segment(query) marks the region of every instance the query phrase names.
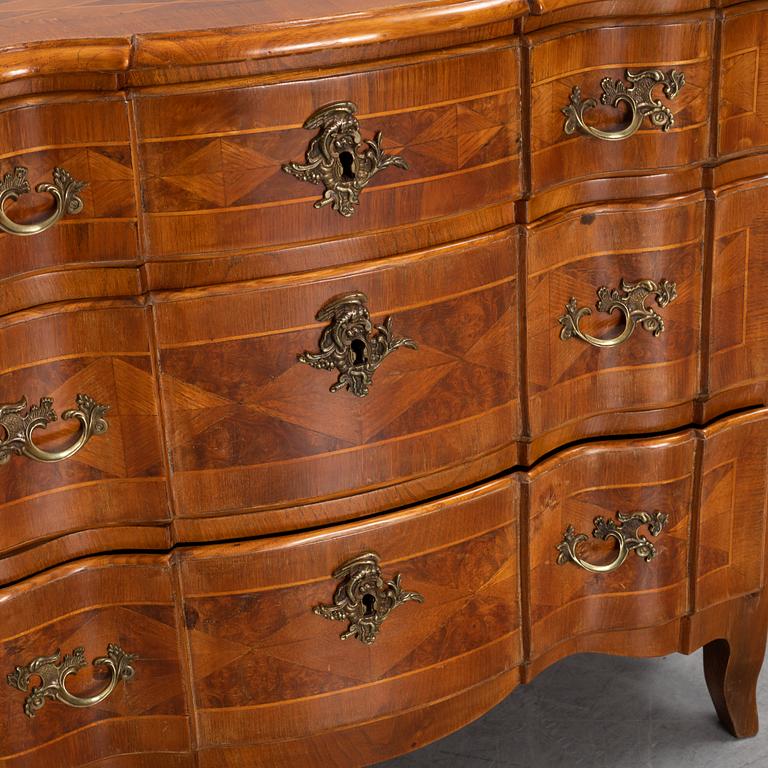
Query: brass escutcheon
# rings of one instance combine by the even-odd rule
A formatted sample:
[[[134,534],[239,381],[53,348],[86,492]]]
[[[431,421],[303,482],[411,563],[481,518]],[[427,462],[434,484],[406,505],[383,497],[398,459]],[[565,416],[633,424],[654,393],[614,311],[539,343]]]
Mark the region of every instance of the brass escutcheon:
[[[584,112],[597,106],[597,101],[592,98],[583,99],[580,88],[576,86],[572,89],[569,105],[561,110],[566,117],[564,129],[567,136],[577,132],[603,140],[614,141],[626,139],[633,135],[639,128],[644,118],[648,118],[652,124],[666,132],[674,125],[674,117],[670,109],[652,97],[652,89],[659,84],[663,85],[663,94],[670,100],[675,98],[685,83],[684,73],[674,69],[665,73],[659,70],[648,70],[633,72],[627,69],[624,76],[632,84],[628,87],[624,82],[607,77],[601,81],[602,93],[600,100],[602,104],[617,107],[623,102],[629,106],[631,114],[629,124],[617,131],[604,131],[587,124],[584,119]]]
[[[357,107],[353,102],[340,101],[325,105],[312,114],[302,126],[309,130],[319,129],[317,136],[311,140],[307,150],[305,163],[290,162],[283,165],[282,169],[300,180],[325,186],[325,194],[313,204],[316,209],[330,204],[332,209],[346,217],[352,216],[359,201],[359,194],[377,172],[392,166],[407,170],[409,166],[405,159],[399,156],[386,154],[381,146],[382,134],[378,131],[372,140],[363,140],[359,131],[359,124],[356,117]]]
[[[101,692],[89,697],[79,697],[72,694],[66,688],[66,679],[87,665],[83,647],[75,648],[71,654],[66,654],[60,659],[59,649],[51,656],[36,657],[27,666],[17,666],[13,673],[7,675],[7,683],[18,690],[29,693],[24,702],[24,713],[31,718],[44,706],[46,699],[59,702],[74,708],[87,708],[98,704],[103,701],[112,693],[119,681],[131,679],[134,675],[132,663],[137,657],[122,650],[119,645],[109,643],[106,656],[93,659],[93,667],[105,666],[110,670],[111,676],[109,683]],[[39,678],[39,685],[29,688],[32,677]]]
[[[74,419],[80,422],[81,429],[75,441],[69,447],[53,452],[46,451],[36,446],[33,440],[33,433],[36,429],[44,428],[50,423],[56,421],[56,414],[53,409],[53,400],[49,397],[41,398],[38,405],[31,406],[27,410],[27,401],[24,396],[16,403],[0,404],[0,429],[6,433],[0,441],[0,464],[7,463],[14,454],[42,462],[58,462],[69,458],[79,451],[92,436],[105,433],[109,427],[104,415],[110,407],[98,403],[86,394],[77,394],[76,399],[77,408],[64,411],[61,416],[62,420]]]
[[[305,352],[297,356],[299,361],[317,369],[328,370],[336,369],[339,373],[337,381],[330,388],[331,393],[346,388],[356,396],[363,397],[368,395],[374,372],[388,355],[400,347],[417,348],[416,342],[409,338],[397,338],[392,334],[391,317],[387,317],[382,325],[376,326],[377,334],[372,334],[373,326],[367,306],[367,297],[362,291],[334,296],[316,313],[317,321],[330,321],[322,332],[319,341],[319,352]]]
[[[367,646],[374,643],[384,621],[394,608],[408,601],[423,602],[424,598],[421,594],[403,590],[400,585],[401,574],[397,574],[392,580],[384,582],[379,565],[379,556],[372,552],[365,552],[344,563],[333,573],[332,577],[341,581],[335,591],[332,605],[318,605],[313,608],[313,612],[329,620],[350,622],[348,629],[339,635],[342,640],[355,637]]]
[[[657,305],[663,308],[677,298],[676,284],[662,279],[659,284],[649,280],[642,280],[635,283],[629,283],[622,279],[620,289],[609,290],[605,285],[597,290],[598,300],[596,304],[597,310],[606,313],[621,312],[626,323],[620,335],[609,339],[600,339],[580,330],[580,322],[582,318],[591,314],[591,309],[587,307],[579,308],[575,298],[571,297],[565,308],[566,313],[558,319],[561,326],[560,339],[565,340],[575,337],[591,345],[598,347],[615,347],[626,341],[631,335],[638,324],[657,338],[665,329],[664,319],[651,308],[645,306],[646,299],[650,296],[655,297]]]
[[[47,192],[54,198],[55,206],[54,211],[42,221],[29,224],[17,223],[10,219],[5,211],[5,203],[9,200],[15,201],[22,195],[30,192],[30,185],[27,179],[28,169],[24,167],[16,167],[13,173],[6,173],[0,183],[0,230],[13,235],[26,236],[40,234],[53,226],[66,214],[79,214],[83,208],[83,202],[79,194],[87,183],[75,180],[64,168],[56,167],[53,172],[53,183],[44,182],[37,185],[35,189],[39,193]]]
[[[577,552],[577,547],[589,538],[587,534],[577,534],[573,526],[569,525],[566,530],[563,541],[557,545],[558,555],[557,564],[562,565],[571,562],[592,573],[605,574],[616,570],[624,563],[630,552],[634,552],[646,562],[650,562],[657,554],[654,546],[647,538],[637,533],[640,526],[647,525],[651,535],[658,536],[668,520],[668,515],[657,511],[651,515],[642,511],[627,514],[617,511],[618,523],[600,516],[594,519],[593,537],[605,540],[612,538],[618,542],[619,550],[614,561],[605,565],[594,565],[580,558]]]

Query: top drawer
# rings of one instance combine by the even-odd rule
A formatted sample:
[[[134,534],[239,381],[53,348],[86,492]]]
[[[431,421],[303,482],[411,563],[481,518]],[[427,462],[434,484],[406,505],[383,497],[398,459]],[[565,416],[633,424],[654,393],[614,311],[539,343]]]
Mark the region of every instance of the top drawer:
[[[131,295],[137,292],[134,270],[137,258],[136,211],[127,108],[122,96],[82,97],[60,96],[0,108],[0,193],[6,218],[0,228],[0,280],[6,281],[0,303],[0,314],[45,302],[105,295]],[[68,267],[95,267],[131,265],[130,269],[110,271],[115,274],[80,272],[76,279]],[[36,189],[40,184],[55,187],[51,192]]]
[[[507,43],[439,53],[430,58],[387,61],[333,76],[276,83],[273,77],[234,82],[203,91],[199,86],[146,92],[136,98],[149,254],[149,260],[165,260],[187,254],[207,255],[239,249],[266,249],[352,235],[386,235],[390,250],[377,256],[391,255],[398,229],[406,232],[413,223],[480,210],[513,199],[519,193],[519,53],[516,46]],[[318,210],[313,206],[327,192],[323,179],[334,177],[334,187],[353,186],[355,171],[360,203],[352,203],[342,212],[328,204]],[[305,181],[283,170],[285,164],[313,161],[319,184]],[[340,108],[311,122],[307,119],[326,105],[354,104],[356,112]],[[391,157],[400,156],[408,168],[389,165],[372,174],[371,167],[385,163],[380,151]],[[322,252],[303,268],[337,262],[343,256]],[[367,236],[356,242],[356,260],[371,257]],[[477,218],[476,233],[489,228]],[[274,262],[274,255],[263,255],[262,262]],[[272,265],[273,274],[284,270]]]
[[[708,121],[711,101],[713,20],[708,12],[661,19],[649,18],[567,24],[531,35],[531,137],[532,189],[533,193],[564,183],[619,174],[645,174],[664,169],[687,166],[704,161],[708,155],[710,128]]]

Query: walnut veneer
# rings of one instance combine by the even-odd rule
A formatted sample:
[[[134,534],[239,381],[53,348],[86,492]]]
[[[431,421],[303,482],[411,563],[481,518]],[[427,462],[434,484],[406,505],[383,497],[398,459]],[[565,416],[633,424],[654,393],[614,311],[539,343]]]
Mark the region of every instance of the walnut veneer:
[[[220,768],[370,765],[443,736],[481,714],[561,657],[584,651],[652,656],[703,649],[705,679],[722,724],[738,737],[758,729],[755,688],[768,634],[765,564],[768,551],[768,89],[768,2],[711,0],[338,0],[330,5],[306,0],[62,4],[46,0],[0,0],[0,662],[0,766],[4,768]]]

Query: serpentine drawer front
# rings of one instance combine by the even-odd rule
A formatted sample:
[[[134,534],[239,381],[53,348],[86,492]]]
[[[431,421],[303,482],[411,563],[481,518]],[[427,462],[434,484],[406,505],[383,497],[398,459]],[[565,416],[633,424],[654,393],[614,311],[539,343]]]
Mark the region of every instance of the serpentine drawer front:
[[[489,236],[351,269],[251,285],[237,284],[189,295],[175,294],[156,306],[164,407],[174,439],[172,446],[173,483],[182,519],[271,508],[290,508],[254,521],[260,531],[305,527],[307,511],[297,505],[367,490],[384,508],[399,505],[407,495],[450,490],[452,480],[421,484],[420,478],[464,463],[479,474],[509,465],[520,430],[516,356],[518,334],[515,278],[516,240],[508,231]],[[325,521],[350,517],[348,501],[326,502]]]
[[[705,679],[720,722],[737,737],[759,729],[755,687],[768,639],[768,594],[765,587],[768,460],[768,13],[767,0],[333,0],[60,3],[0,0],[0,661],[0,768],[360,768],[415,749],[466,724],[559,659],[578,651],[655,656],[703,650]]]
[[[66,768],[98,763],[115,754],[151,755],[158,751],[167,752],[165,765],[173,767],[190,765],[182,755],[190,749],[171,573],[165,556],[124,556],[108,555],[60,567],[3,591],[3,611],[0,620],[0,658],[2,662],[0,713],[4,727],[0,733],[0,764],[18,768],[48,765]]]

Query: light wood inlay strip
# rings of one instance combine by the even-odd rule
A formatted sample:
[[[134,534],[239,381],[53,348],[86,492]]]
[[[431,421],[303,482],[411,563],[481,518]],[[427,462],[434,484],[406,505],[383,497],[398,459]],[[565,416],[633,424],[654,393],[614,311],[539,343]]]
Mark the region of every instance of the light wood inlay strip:
[[[433,669],[441,667],[448,663],[480,653],[494,646],[504,643],[519,633],[519,628],[497,637],[493,640],[425,667],[421,667],[377,680],[330,691],[283,700],[251,705],[236,705],[225,707],[201,707],[198,712],[223,713],[230,710],[243,711],[251,711],[270,708],[289,707],[295,703],[324,699],[345,694],[352,691],[364,690],[382,684],[415,676]]]
[[[529,272],[529,278],[538,276],[572,264],[576,264],[591,258],[597,258],[607,256],[639,254],[653,252],[664,252],[695,245],[700,245],[701,241],[701,237],[690,239],[690,240],[661,245],[650,245],[633,248],[619,249],[612,249],[585,253],[571,258],[565,259],[533,272]]]
[[[292,333],[313,329],[320,329],[324,327],[323,323],[314,322],[306,324],[246,334],[182,342],[174,344],[160,345],[161,350],[171,350],[259,338]],[[371,313],[371,319],[383,318],[391,314],[405,312],[441,303],[448,302],[498,287],[515,281],[515,276],[511,275],[502,279],[468,289],[460,292],[449,294],[432,299],[395,307],[379,312]],[[233,294],[220,294],[217,296],[225,296]],[[206,300],[202,296],[196,300]]]
[[[224,213],[235,213],[243,211],[280,207],[313,201],[317,199],[317,193],[313,196],[239,206],[176,211],[146,212],[146,216],[152,218],[165,218],[170,217],[210,215]],[[456,177],[477,171],[502,165],[519,157],[519,152],[490,162],[427,177],[402,181],[390,184],[373,186],[366,189],[366,194],[397,188],[424,184],[443,179]]]
[[[254,468],[263,467],[289,466],[293,464],[315,461],[319,458],[335,456],[362,451],[407,440],[441,431],[481,419],[486,419],[495,412],[508,408],[516,403],[517,399],[512,399],[485,411],[468,417],[434,427],[379,441],[314,455],[302,456],[290,459],[266,462],[255,464],[231,466],[223,470],[219,468],[210,469],[178,470],[174,471],[176,477],[193,475],[218,474],[250,471]],[[356,494],[362,493],[369,489],[373,489],[392,484],[388,482],[366,486],[356,489]]]
[[[68,730],[64,733],[47,741],[38,743],[34,746],[26,750],[11,754],[2,755],[0,758],[0,763],[38,751],[42,748],[63,740],[68,739],[80,733],[97,727],[108,726],[112,723],[123,721],[148,720],[177,720],[186,721],[186,717],[182,715],[156,714],[157,715],[145,714],[139,715],[111,716],[102,720],[88,723],[78,728]],[[109,755],[110,759],[115,756]]]
[[[535,80],[532,84],[532,90],[551,82],[558,81],[570,78],[574,76],[590,72],[612,69],[619,69],[624,70],[636,66],[644,66],[640,64],[633,64],[626,62],[617,63],[615,62],[605,62],[598,65],[565,71],[553,76],[539,80]],[[654,61],[654,68],[660,69],[664,67],[678,67],[707,62],[711,58],[708,56],[704,56],[690,59],[665,61]],[[581,34],[581,32],[576,32],[575,34]]]
[[[301,129],[303,124],[298,123],[237,130],[194,134],[165,137],[153,137],[139,140],[139,144],[146,144],[193,140],[277,132]],[[369,113],[357,113],[357,118],[361,121],[369,119],[419,111],[453,105],[514,92],[519,90],[518,86],[509,88],[479,93],[466,97],[418,105],[385,111]]]

